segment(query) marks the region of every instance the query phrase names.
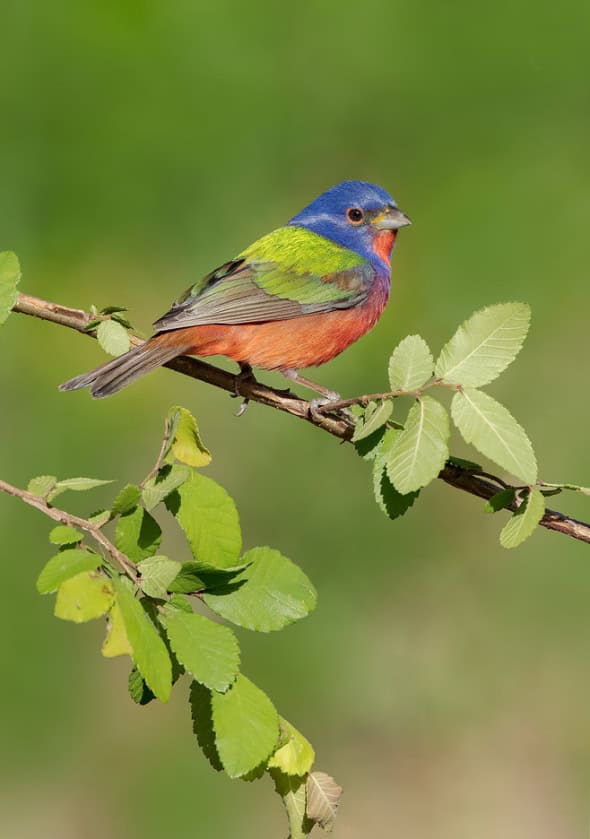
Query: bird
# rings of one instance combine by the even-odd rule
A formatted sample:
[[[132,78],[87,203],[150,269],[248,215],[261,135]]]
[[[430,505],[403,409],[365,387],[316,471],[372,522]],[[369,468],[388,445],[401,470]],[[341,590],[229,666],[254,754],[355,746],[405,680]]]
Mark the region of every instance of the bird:
[[[61,385],[59,390],[68,391],[89,387],[93,397],[100,398],[116,393],[139,377],[181,355],[225,356],[239,364],[241,376],[253,378],[252,367],[280,372],[290,380],[323,394],[327,401],[339,395],[303,377],[298,370],[326,364],[375,326],[386,305],[390,294],[391,258],[399,229],[412,223],[388,192],[377,185],[358,180],[346,180],[325,191],[282,226],[263,236],[237,255],[189,287],[154,324],[155,334],[142,344],[108,362]]]

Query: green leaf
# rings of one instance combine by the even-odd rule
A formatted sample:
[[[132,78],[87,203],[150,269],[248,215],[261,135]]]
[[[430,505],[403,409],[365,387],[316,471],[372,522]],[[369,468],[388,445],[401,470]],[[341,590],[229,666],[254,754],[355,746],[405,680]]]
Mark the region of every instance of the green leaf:
[[[482,465],[473,461],[455,456],[450,454],[448,458],[448,462],[451,466],[455,466],[467,471],[478,472],[482,470]]]
[[[277,750],[268,762],[268,768],[276,768],[289,775],[301,776],[306,774],[310,771],[315,759],[314,749],[304,736],[286,720],[279,718],[279,722],[282,745]]]
[[[109,510],[98,510],[88,517],[88,521],[92,524],[100,528],[104,526],[110,519],[111,515]]]
[[[58,525],[49,532],[49,540],[52,544],[63,545],[68,545],[78,543],[84,538],[82,533],[75,529],[75,528],[64,525]]]
[[[169,495],[173,492],[190,478],[192,473],[188,467],[184,466],[172,465],[167,464],[161,468],[156,476],[145,483],[142,494],[144,504],[147,510],[151,511]]]
[[[307,791],[305,777],[288,775],[275,768],[270,770],[270,774],[274,782],[276,791],[282,799],[287,814],[290,832],[289,839],[302,839],[309,835],[314,826],[314,822],[309,819],[306,814]]]
[[[307,814],[310,819],[318,824],[324,829],[329,831],[333,828],[342,792],[342,788],[335,781],[332,777],[325,773],[317,771],[307,776]]]
[[[393,352],[389,362],[389,378],[391,390],[414,391],[421,387],[431,378],[434,365],[432,354],[426,342],[418,335],[412,335],[403,339]]]
[[[191,685],[189,703],[190,701],[193,729],[200,747],[213,768],[217,771],[223,770],[215,742],[215,733],[213,728],[212,707],[212,696],[210,690],[194,680]]]
[[[186,562],[182,563],[179,572],[170,584],[169,591],[181,594],[189,594],[198,591],[204,590],[206,587],[203,581],[197,572],[200,567],[199,563],[194,562]]]
[[[97,487],[112,483],[112,480],[104,480],[79,477],[77,478],[66,479],[57,482],[49,493],[47,497],[49,501],[53,500],[59,495],[66,491],[85,491],[93,489]]]
[[[97,338],[100,345],[104,351],[111,355],[116,356],[122,355],[130,349],[130,340],[128,332],[120,323],[109,319],[101,322],[97,328]]]
[[[173,417],[174,431],[171,448],[176,459],[189,466],[198,467],[207,466],[211,461],[211,454],[201,439],[197,423],[191,412],[181,406],[174,406],[169,413],[169,418]]]
[[[306,616],[315,606],[317,597],[314,587],[300,568],[277,551],[266,547],[259,547],[248,551],[243,558],[251,563],[248,568],[236,575],[226,587],[203,595],[204,602],[215,612],[224,618],[240,626],[253,630],[265,632],[281,629],[287,625]]]
[[[160,546],[162,535],[161,529],[153,517],[141,507],[137,507],[132,511],[121,516],[117,521],[115,541],[117,548],[135,562],[139,562],[155,554]]]
[[[5,322],[18,299],[17,285],[21,278],[20,265],[17,257],[12,251],[4,251],[0,253],[0,324]]]
[[[58,589],[54,612],[55,616],[62,619],[79,623],[100,617],[110,609],[113,603],[114,591],[111,582],[104,576],[93,571],[84,572],[65,580]]]
[[[102,645],[101,652],[104,657],[109,658],[125,655],[132,656],[132,649],[125,628],[125,626],[119,605],[115,602],[108,615],[107,629],[107,633]]]
[[[57,478],[54,476],[39,476],[31,479],[28,484],[27,491],[34,495],[42,498],[46,498],[50,494],[57,484]]]
[[[514,500],[516,491],[514,488],[507,488],[497,493],[488,500],[484,506],[484,511],[487,513],[494,513],[500,510],[505,509],[510,507]]]
[[[530,306],[522,303],[508,303],[491,306],[478,311],[460,326],[455,334],[443,348],[435,368],[435,376],[446,382],[472,387],[479,387],[493,381],[517,356],[527,335],[530,319]]]
[[[101,564],[102,559],[99,555],[78,549],[63,550],[47,562],[37,579],[36,588],[41,595],[56,591],[67,580],[88,571],[96,570]]]
[[[372,435],[378,429],[386,424],[393,412],[393,402],[390,400],[384,400],[373,412],[367,415],[366,412],[362,421],[357,422],[352,439],[353,442],[357,442]]]
[[[116,497],[111,509],[112,515],[124,514],[132,511],[137,505],[141,497],[141,491],[139,487],[133,484],[128,484],[122,489]]]
[[[381,427],[365,438],[353,442],[356,450],[360,457],[369,461],[375,458],[380,449],[380,444],[383,439],[386,432],[385,426],[381,426]]]
[[[536,489],[532,489],[504,527],[500,535],[500,544],[506,548],[514,548],[524,542],[534,531],[544,514],[545,510],[545,502],[542,493]]]
[[[454,395],[451,410],[453,419],[466,442],[474,445],[479,451],[499,465],[528,484],[534,484],[537,479],[537,465],[532,446],[524,430],[504,406],[484,392],[469,388]]]
[[[181,594],[174,594],[168,599],[168,604],[174,608],[179,609],[188,614],[192,614],[193,610],[190,601],[186,597]]]
[[[590,487],[581,486],[568,483],[552,483],[542,482],[542,488],[566,490],[571,491],[578,492],[582,494],[590,496]]]
[[[156,698],[155,696],[146,683],[136,666],[134,666],[129,674],[128,685],[129,693],[132,699],[136,704],[143,705],[147,704]]]
[[[417,490],[437,477],[444,465],[448,456],[447,441],[450,433],[448,415],[445,409],[440,403],[428,396],[424,396],[411,407],[403,432],[395,435],[387,452],[386,463],[388,477],[398,491],[403,495]]]
[[[169,653],[163,640],[141,604],[135,597],[131,582],[124,577],[115,577],[114,583],[126,633],[133,651],[133,660],[145,681],[157,698],[164,702],[168,702],[172,684],[172,667]]]
[[[103,308],[99,312],[103,315],[109,315],[117,313],[124,312],[128,311],[128,309],[124,307],[115,306],[111,305]]]
[[[231,778],[242,777],[267,759],[277,743],[279,732],[277,712],[267,695],[243,675],[239,674],[233,685],[224,693],[213,692],[211,697],[213,726],[215,733],[217,751],[224,769]]]
[[[238,515],[233,499],[229,495],[219,484],[198,472],[193,472],[190,478],[165,499],[166,507],[174,514],[185,533],[195,559],[204,565],[222,568],[227,568],[236,565],[241,549],[242,541]]]
[[[419,494],[419,490],[405,494],[399,493],[390,481],[385,468],[385,457],[377,457],[374,462],[373,475],[373,483],[375,498],[379,507],[386,516],[393,520],[405,514],[413,505]]]
[[[162,599],[166,598],[170,585],[180,571],[181,565],[177,562],[164,556],[158,555],[159,556],[148,557],[142,560],[139,565],[139,570],[141,574],[141,580],[140,587],[145,594],[153,598]]]
[[[201,615],[194,613],[189,614],[183,611],[169,607],[165,607],[162,619],[172,649],[185,669],[193,675],[197,681],[216,691],[225,691],[234,681],[239,669],[240,658],[238,642],[233,632],[229,628],[216,623]]]

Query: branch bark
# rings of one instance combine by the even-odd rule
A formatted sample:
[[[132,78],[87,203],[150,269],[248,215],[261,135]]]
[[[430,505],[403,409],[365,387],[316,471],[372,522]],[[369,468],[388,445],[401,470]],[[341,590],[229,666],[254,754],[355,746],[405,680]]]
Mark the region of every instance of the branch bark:
[[[325,431],[343,441],[350,441],[354,430],[353,422],[333,409],[326,413],[311,412],[309,401],[301,399],[289,391],[283,391],[268,387],[259,382],[240,377],[196,358],[181,356],[164,365],[175,371],[247,399],[289,414],[305,421]],[[64,326],[95,338],[97,333],[85,329],[94,316],[82,310],[65,307],[20,292],[14,311]],[[448,462],[439,474],[439,478],[449,485],[483,499],[489,499],[505,485],[501,479],[490,475],[491,481],[471,471]],[[579,521],[559,512],[547,509],[539,525],[590,544],[590,524]],[[358,397],[351,400],[342,400],[340,407],[365,401],[366,397]],[[131,340],[134,345],[142,344],[141,339],[131,335]]]

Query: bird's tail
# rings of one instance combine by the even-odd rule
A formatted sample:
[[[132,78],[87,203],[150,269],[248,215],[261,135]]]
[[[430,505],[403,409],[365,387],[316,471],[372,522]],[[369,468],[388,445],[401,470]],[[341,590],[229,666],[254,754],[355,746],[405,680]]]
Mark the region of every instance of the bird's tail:
[[[78,376],[59,386],[60,391],[67,391],[90,387],[92,396],[96,398],[106,397],[122,389],[139,377],[164,364],[176,357],[188,351],[191,347],[179,345],[175,334],[171,340],[171,333],[163,333],[155,336],[145,343],[87,373]]]

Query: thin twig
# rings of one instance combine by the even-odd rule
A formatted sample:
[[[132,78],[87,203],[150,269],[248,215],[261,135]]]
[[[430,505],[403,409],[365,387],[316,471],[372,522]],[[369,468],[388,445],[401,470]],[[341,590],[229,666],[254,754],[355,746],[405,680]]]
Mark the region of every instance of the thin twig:
[[[0,490],[14,497],[20,498],[24,502],[37,509],[55,521],[84,531],[92,537],[134,582],[138,581],[140,577],[134,564],[128,557],[116,548],[105,535],[99,527],[86,520],[50,505],[46,500],[27,491],[14,486],[0,479]]]
[[[374,398],[389,398],[392,394],[379,394],[358,397],[325,406],[326,413],[311,412],[309,402],[286,393],[266,386],[254,380],[235,375],[193,357],[181,356],[164,365],[182,374],[275,409],[299,418],[327,432],[342,441],[350,441],[354,431],[354,424],[348,419],[336,413],[337,409],[355,404],[364,404]],[[14,307],[14,311],[62,325],[94,337],[95,333],[84,330],[94,317],[85,311],[69,308],[21,293]],[[480,498],[489,499],[498,492],[497,486],[465,469],[448,462],[438,476],[448,484]],[[564,514],[547,509],[540,523],[544,527],[590,544],[590,524],[578,521]],[[489,474],[490,479],[504,487],[504,480]],[[141,339],[131,335],[132,345],[142,344]],[[438,384],[435,380],[427,386]]]

